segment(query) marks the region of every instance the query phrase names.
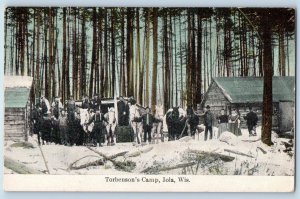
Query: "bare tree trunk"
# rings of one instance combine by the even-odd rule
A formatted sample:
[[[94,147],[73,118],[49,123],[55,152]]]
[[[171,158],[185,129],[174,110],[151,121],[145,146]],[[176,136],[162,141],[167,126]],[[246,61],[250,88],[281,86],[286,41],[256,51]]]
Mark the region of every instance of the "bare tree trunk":
[[[122,8],[121,27],[121,63],[120,76],[121,80],[120,93],[123,97],[126,93],[126,82],[125,64],[125,13],[124,9],[126,8]]]
[[[48,49],[49,53],[49,73],[47,81],[47,84],[49,84],[48,89],[48,100],[51,101],[52,101],[52,97],[54,97],[52,92],[53,88],[53,81],[52,83],[54,72],[54,65],[53,48],[53,44],[54,40],[53,31],[54,27],[53,26],[53,8],[49,8],[48,12],[48,16],[49,20],[48,19],[49,37]]]
[[[68,99],[70,95],[71,92],[70,81],[69,64],[70,62],[70,35],[69,18],[70,8],[68,8],[67,23],[67,44],[68,42],[67,51],[66,68],[66,77],[65,75],[66,83],[66,99]]]
[[[78,90],[77,85],[77,76],[78,72],[77,57],[77,8],[73,8],[73,16],[72,37],[73,41],[72,52],[72,62],[73,66],[72,70],[73,76],[72,74],[73,84],[73,93],[74,99],[78,99],[77,90]]]
[[[263,59],[264,79],[263,100],[262,126],[262,142],[270,146],[271,145],[273,144],[271,140],[272,120],[272,111],[273,107],[272,94],[272,79],[273,75],[272,64],[272,41],[271,37],[272,37],[270,21],[271,19],[268,11],[263,11],[262,16],[261,27],[263,31],[262,40],[263,38]]]
[[[152,24],[153,24],[153,61],[152,80],[152,92],[151,107],[152,111],[155,111],[155,107],[157,99],[156,95],[157,93],[157,71],[158,55],[158,35],[157,31],[158,27],[158,8],[153,8]]]
[[[164,44],[164,76],[165,74],[164,83],[164,112],[166,113],[170,106],[169,101],[170,80],[170,76],[169,55],[168,36],[168,29],[167,10],[165,14],[164,12],[163,20],[163,24]]]
[[[85,33],[86,28],[85,26],[86,20],[84,10],[82,10],[82,16],[81,37],[81,64],[79,72],[79,96],[86,95],[86,53],[85,55],[86,51],[86,31]]]
[[[149,56],[150,52],[149,48],[150,44],[150,22],[149,17],[150,19],[150,12],[148,7],[147,10],[146,14],[145,23],[148,25],[146,26],[145,27],[147,33],[146,36],[146,62],[145,67],[146,65],[146,70],[145,93],[145,101],[144,105],[147,106],[149,106],[149,75],[150,71],[149,66]]]
[[[51,82],[48,82],[48,53],[47,54],[48,50],[47,51],[48,47],[48,41],[47,43],[48,35],[48,28],[46,28],[46,23],[44,23],[44,61],[43,59],[44,65],[44,72],[43,70],[44,76],[45,89],[44,93],[46,98],[48,99],[49,97],[49,83]],[[46,21],[46,16],[47,18],[46,12],[45,10],[44,15],[44,21]]]
[[[62,100],[63,102],[67,99],[66,94],[66,73],[67,61],[67,57],[66,36],[67,32],[66,27],[66,7],[64,7],[63,10],[63,47],[62,64],[62,96]]]
[[[286,60],[285,55],[284,38],[284,28],[282,27],[279,28],[279,34],[278,32],[279,36],[279,68],[281,69],[280,72],[280,76],[286,76],[286,63],[285,65]]]
[[[126,48],[126,59],[127,81],[127,96],[132,96],[133,94],[133,89],[131,88],[132,82],[131,84],[132,78],[132,70],[131,72],[132,64],[132,47],[133,49],[132,43],[133,37],[132,39],[133,33],[133,19],[132,8],[127,8],[127,29]]]
[[[96,58],[97,53],[98,49],[97,26],[97,12],[96,8],[93,8],[93,14],[92,18],[93,22],[93,39],[92,56],[91,71],[89,87],[89,97],[91,98],[93,94],[94,89],[92,88],[96,87],[96,81],[93,80],[97,78],[93,77],[98,75],[98,74],[94,72],[97,67],[97,64],[98,60]],[[93,83],[93,82],[95,82],[94,86]]]
[[[196,79],[197,77],[196,83],[197,87],[196,92],[196,104],[200,104],[202,99],[201,100],[202,96],[202,18],[201,14],[202,14],[200,9],[198,9],[198,14],[197,12],[198,19],[198,23],[197,40],[197,62]]]
[[[143,64],[141,64],[140,53],[140,27],[139,8],[136,8],[136,34],[137,39],[136,48],[136,68],[139,69],[138,73],[139,79],[138,77],[139,82],[138,87],[138,92],[137,101],[141,104],[143,104],[143,88],[144,80],[143,82],[144,66],[144,55],[143,58]],[[145,50],[143,50],[143,55],[145,54]],[[146,25],[146,20],[145,23]]]
[[[112,58],[112,91],[111,93],[113,97],[115,94],[115,85],[116,73],[115,58],[116,60],[115,55],[115,34],[114,30],[115,22],[115,12],[113,8],[111,10],[112,14],[111,12],[111,42]]]

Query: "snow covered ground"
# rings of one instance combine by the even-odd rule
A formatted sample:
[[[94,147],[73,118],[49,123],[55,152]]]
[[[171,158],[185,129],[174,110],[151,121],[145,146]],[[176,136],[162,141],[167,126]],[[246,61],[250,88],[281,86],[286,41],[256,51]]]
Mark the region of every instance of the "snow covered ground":
[[[113,159],[118,162],[134,162],[135,166],[128,172],[118,168],[109,160],[104,161],[104,165],[96,166],[91,166],[81,169],[75,170],[69,169],[70,164],[81,158],[74,166],[78,166],[101,159],[99,155],[84,146],[74,146],[72,147],[54,144],[41,146],[50,174],[140,174],[171,174],[224,175],[263,175],[290,176],[294,175],[295,164],[294,155],[294,143],[291,151],[285,152],[286,147],[283,143],[291,143],[291,139],[279,138],[276,133],[272,133],[273,146],[267,146],[260,141],[261,133],[259,126],[257,129],[257,136],[249,137],[247,129],[242,129],[242,136],[237,137],[229,132],[224,132],[219,139],[216,138],[217,132],[217,128],[214,129],[215,134],[213,140],[204,141],[204,133],[202,133],[194,140],[189,137],[185,137],[176,141],[166,142],[141,146],[135,146],[131,143],[118,143],[114,146],[94,147],[92,148],[108,156],[114,155],[118,153],[128,151],[125,155]],[[35,136],[29,137],[29,141],[35,148],[12,147],[13,142],[9,141],[5,142],[4,150],[6,156],[33,169],[47,173],[46,165],[43,159],[41,151],[37,144]],[[224,161],[219,158],[215,158],[214,154],[230,156],[234,158],[232,161]],[[9,174],[15,172],[5,167],[3,172]],[[237,155],[235,152],[242,153]]]

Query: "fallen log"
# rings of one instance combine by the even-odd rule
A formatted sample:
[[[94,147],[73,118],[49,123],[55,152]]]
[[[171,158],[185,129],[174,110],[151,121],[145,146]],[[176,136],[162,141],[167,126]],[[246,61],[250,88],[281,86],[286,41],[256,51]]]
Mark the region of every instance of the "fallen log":
[[[196,162],[190,162],[188,163],[184,163],[172,166],[166,167],[161,167],[155,166],[149,167],[141,171],[141,173],[158,173],[163,171],[167,171],[176,169],[185,168],[192,166],[196,164]]]
[[[94,155],[89,155],[82,157],[77,160],[73,162],[69,165],[68,169],[65,170],[73,170],[74,167],[75,168],[77,167],[73,165],[75,165],[75,164],[84,159],[88,157],[97,157],[98,159],[98,156]],[[77,169],[74,169],[74,171],[75,170]]]
[[[128,152],[129,151],[123,151],[125,152],[121,152],[110,156],[107,158],[113,159],[117,158],[117,157],[126,155]]]
[[[126,155],[126,157],[136,157],[144,153],[146,153],[150,152],[153,148],[153,146],[151,147],[149,147],[141,150],[135,151]]]
[[[96,160],[92,162],[87,163],[79,166],[74,166],[75,164],[84,159],[88,157],[98,157],[100,156],[88,155],[86,156],[85,156],[75,161],[69,165],[68,170],[77,170],[85,168],[92,166],[97,166],[104,165],[104,163],[103,159]],[[107,159],[114,159],[120,156],[124,156],[128,151],[123,151],[125,152],[121,152],[107,157],[109,158]]]
[[[101,159],[98,160],[84,164],[83,165],[75,166],[72,165],[70,168],[69,166],[70,170],[78,170],[86,168],[93,166],[97,166],[104,165],[104,161]]]
[[[261,140],[261,138],[259,138],[255,140],[242,140],[240,141],[247,142],[256,142]]]
[[[254,156],[246,154],[241,152],[228,149],[224,149],[225,152],[227,152],[239,155],[248,157],[252,158],[256,158]]]
[[[25,165],[12,159],[5,156],[4,157],[4,166],[9,169],[10,169],[15,172],[19,174],[44,174],[43,172],[36,170]]]
[[[189,153],[193,153],[197,155],[199,158],[199,156],[202,157],[212,157],[216,159],[220,159],[225,162],[230,162],[234,160],[236,158],[231,156],[220,154],[221,153],[210,152],[195,150],[189,150]]]
[[[134,162],[130,161],[120,162],[121,161],[116,161],[112,158],[108,156],[107,156],[104,154],[103,153],[91,148],[92,147],[87,146],[88,149],[94,152],[100,156],[103,157],[104,160],[107,160],[113,163],[114,166],[118,169],[120,169],[124,171],[129,172],[135,168],[135,166],[136,166]]]
[[[258,150],[259,148],[260,152],[261,150],[263,154],[267,154],[267,151],[266,151],[260,147],[257,147]]]

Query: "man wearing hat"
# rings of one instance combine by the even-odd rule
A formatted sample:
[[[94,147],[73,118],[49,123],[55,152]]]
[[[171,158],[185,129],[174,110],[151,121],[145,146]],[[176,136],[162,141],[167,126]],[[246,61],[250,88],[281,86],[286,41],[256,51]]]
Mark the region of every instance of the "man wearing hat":
[[[118,103],[117,101],[118,117],[118,124],[121,126],[128,126],[129,122],[129,107],[128,105],[122,96],[120,96]]]
[[[90,104],[89,100],[87,96],[84,96],[82,100],[82,104],[81,108],[84,109],[89,109],[90,108]]]
[[[63,106],[61,102],[59,97],[57,96],[55,96],[55,98],[52,104],[52,108],[54,117],[57,119],[58,119],[60,114],[63,109]]]
[[[249,107],[249,114],[248,112],[246,116],[244,116],[244,118],[247,122],[248,132],[249,132],[249,136],[254,136],[258,135],[256,133],[256,126],[258,121],[258,117],[256,113],[253,111],[252,107]]]
[[[98,94],[94,94],[93,98],[90,103],[90,108],[94,110],[95,111],[96,111],[100,110],[101,106],[101,99],[100,99]]]
[[[105,117],[104,116],[102,112],[101,114],[101,110],[99,110],[95,112],[94,109],[89,110],[92,112],[92,116],[87,124],[88,125],[94,122],[94,126],[89,138],[92,140],[88,140],[96,147],[98,142],[100,147],[102,146],[102,138],[103,134],[102,132],[104,127],[103,122],[105,121]]]
[[[204,119],[205,133],[204,138],[205,142],[207,139],[207,135],[209,130],[210,134],[209,139],[212,139],[212,133],[213,119],[213,115],[210,110],[210,106],[208,105],[204,108],[206,108],[206,112],[204,114]]]
[[[67,117],[69,122],[74,121],[75,119],[75,114],[76,108],[74,99],[72,95],[71,95],[68,101],[67,102]]]
[[[51,113],[50,110],[51,109],[49,101],[44,97],[46,96],[41,96],[40,101],[40,107],[41,113],[43,116],[47,116]]]
[[[136,117],[135,116],[134,121],[138,122],[142,122],[143,126],[144,134],[144,142],[146,143],[148,137],[148,143],[151,143],[151,133],[153,125],[153,123],[157,123],[162,121],[160,120],[155,118],[150,112],[150,108],[148,107],[146,107],[146,114],[145,114],[140,117]]]

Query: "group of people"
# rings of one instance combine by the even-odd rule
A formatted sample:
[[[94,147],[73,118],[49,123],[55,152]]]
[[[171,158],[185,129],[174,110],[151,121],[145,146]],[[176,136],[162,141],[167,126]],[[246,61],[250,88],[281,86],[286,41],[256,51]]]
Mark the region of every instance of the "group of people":
[[[219,138],[222,133],[226,131],[227,131],[231,132],[237,136],[238,136],[242,135],[240,127],[241,117],[237,109],[233,109],[231,114],[229,115],[225,114],[225,110],[223,109],[222,108],[220,115],[217,116],[218,126],[218,133],[217,138]],[[258,117],[256,113],[254,112],[252,107],[249,107],[249,112],[244,116],[243,117],[246,121],[247,126],[248,128],[249,136],[256,136],[256,126],[258,121]],[[213,120],[214,116],[210,110],[210,106],[208,105],[207,104],[205,113],[203,114],[204,118],[205,132],[205,138],[203,139],[207,140],[207,135],[209,131],[210,134],[210,139],[212,139],[212,132]]]
[[[80,124],[86,133],[86,141],[101,146],[102,140],[107,140],[107,145],[114,145],[116,141],[115,131],[117,126],[130,126],[134,136],[134,142],[138,144],[145,142],[151,143],[152,139],[152,133],[154,128],[163,123],[162,117],[158,117],[152,113],[149,107],[143,108],[144,112],[141,112],[141,107],[136,104],[136,100],[132,97],[126,100],[122,96],[118,98],[117,105],[117,115],[114,107],[110,107],[106,113],[102,112],[102,106],[101,98],[96,93],[91,100],[86,96],[82,97],[81,105],[77,104],[72,96],[63,104],[59,97],[55,97],[51,105],[43,95],[36,107],[42,117],[50,116],[56,120],[59,120],[61,126],[65,127],[74,125],[74,121],[81,119]],[[183,121],[187,127],[187,135],[194,137],[196,132],[199,131],[200,116],[204,118],[203,122],[205,127],[204,132],[204,140],[212,139],[213,133],[213,128],[215,117],[211,111],[209,105],[207,105],[203,114],[196,114],[191,106],[187,108],[185,118],[179,117],[179,112],[175,109],[170,113],[166,113],[166,120],[168,128],[169,140],[174,140],[181,137],[184,130],[180,129],[180,121]],[[230,115],[225,114],[225,110],[223,108],[220,113],[216,118],[218,123],[218,139],[224,131],[229,131],[238,136],[241,135],[240,122],[241,117],[237,109],[233,109]],[[256,136],[255,130],[258,120],[257,114],[249,107],[249,113],[243,117],[247,122],[249,136]],[[70,136],[65,135],[60,137],[63,143],[69,143]],[[82,120],[83,114],[87,114],[87,120]]]

